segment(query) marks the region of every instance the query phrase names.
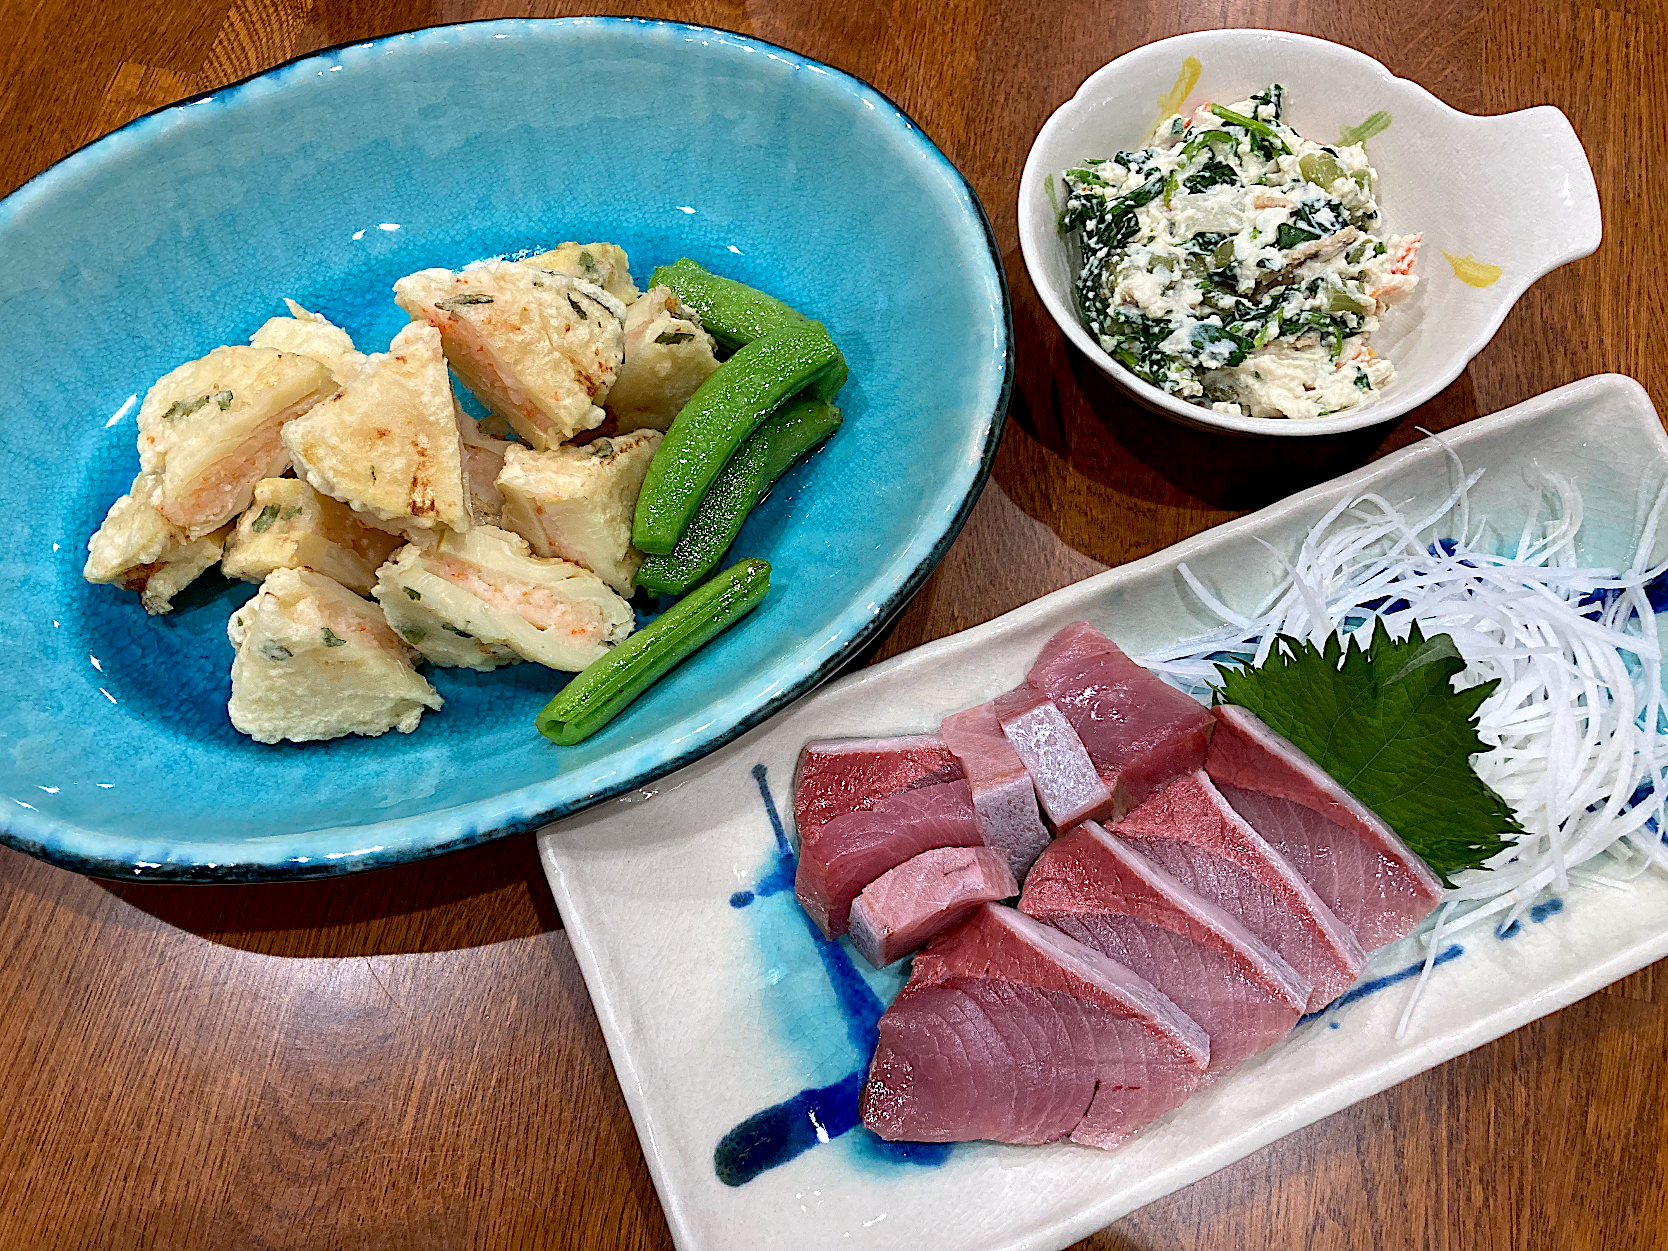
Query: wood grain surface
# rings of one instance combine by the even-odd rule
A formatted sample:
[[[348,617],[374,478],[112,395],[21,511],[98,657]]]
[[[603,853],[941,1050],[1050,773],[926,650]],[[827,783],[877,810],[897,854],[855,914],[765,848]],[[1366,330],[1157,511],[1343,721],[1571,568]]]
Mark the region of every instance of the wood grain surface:
[[[900,102],[971,179],[992,218],[1014,294],[1019,370],[1011,421],[990,484],[953,549],[876,651],[885,656],[979,622],[1102,568],[1138,557],[1410,442],[1417,425],[1439,430],[1598,371],[1629,372],[1668,404],[1662,294],[1668,249],[1668,9],[1661,0],[1526,0],[1483,4],[1227,0],[1116,4],[1050,0],[692,0],[605,10],[710,23],[781,43],[860,75]],[[587,996],[526,837],[401,869],[294,887],[167,888],[91,882],[0,850],[0,1125],[0,1246],[24,1248],[666,1248],[671,1243]],[[1332,440],[1247,442],[1186,431],[1132,407],[1063,341],[1032,291],[1018,252],[1014,188],[1034,132],[1091,71],[1136,45],[1185,30],[1234,24],[1296,29],[1354,45],[1466,112],[1497,113],[1552,102],[1569,114],[1596,172],[1607,227],[1601,251],[1538,282],[1459,381],[1395,427]],[[1294,1135],[1084,1241],[1084,1248],[1626,1248],[1668,1245],[1668,979],[1658,967]],[[76,0],[2,0],[0,181],[6,189],[137,114],[328,45],[441,22],[600,10],[473,0],[159,0],[135,6]]]

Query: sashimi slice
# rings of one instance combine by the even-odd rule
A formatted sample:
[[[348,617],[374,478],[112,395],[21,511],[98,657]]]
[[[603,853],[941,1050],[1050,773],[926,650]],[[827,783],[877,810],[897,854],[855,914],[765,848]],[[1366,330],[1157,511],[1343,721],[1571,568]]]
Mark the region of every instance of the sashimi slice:
[[[933,734],[887,738],[810,741],[802,748],[796,768],[794,786],[796,827],[801,838],[814,837],[821,826],[838,816],[871,806],[875,801],[907,787],[953,781],[964,777],[962,767],[941,738]]]
[[[878,1024],[879,1042],[861,1098],[862,1120],[877,1135],[888,1140],[1045,1143],[1067,1138],[1099,1147],[1117,1147],[1198,1087],[1209,1059],[1209,1042],[1201,1028],[1147,982],[1093,950],[1010,908],[988,903],[916,956],[910,980]]]
[[[988,846],[938,848],[922,853],[871,882],[851,905],[848,933],[855,948],[878,969],[908,955],[959,921],[979,904],[1011,898],[1020,891],[1005,851]]]
[[[959,761],[970,783],[974,802],[987,845],[1004,850],[1015,878],[1022,882],[1027,871],[1049,841],[1051,834],[1041,818],[1034,786],[1022,760],[1003,732],[993,703],[983,704],[946,718],[940,729],[941,737]]]
[[[1024,683],[994,700],[994,711],[1003,732],[1029,774],[1043,810],[1056,828],[1065,829],[1085,819],[1103,816],[1114,808],[1113,797],[1097,772],[1074,728],[1046,695]]]
[[[1245,708],[1229,705],[1213,709],[1218,724],[1206,760],[1206,770],[1230,805],[1291,863],[1369,951],[1406,935],[1438,905],[1442,885],[1424,862],[1390,828],[1299,749]]]
[[[957,781],[905,788],[874,802],[871,806],[847,812],[802,835],[795,881],[796,897],[827,938],[834,938],[846,932],[850,907],[860,892],[885,873],[925,851],[947,846],[980,847],[983,841],[967,781]]]
[[[1171,780],[1202,768],[1214,722],[1208,710],[1130,659],[1112,642],[1086,622],[1075,622],[1056,633],[1044,646],[1028,674],[1026,683],[1046,693],[1073,727],[1114,799],[1113,819],[1135,807]]]
[[[1267,1047],[1289,1032],[1305,1009],[1311,988],[1281,957],[1224,910],[1195,893],[1092,821],[1057,839],[1039,859],[1026,883],[1019,909],[1117,961],[1154,985],[1205,1030],[1210,1040],[1209,1080],[1214,1080],[1244,1059]]]
[[[1325,904],[1296,870],[1233,809],[1201,770],[1170,784],[1111,828],[1114,834],[1191,890],[1226,911],[1271,948],[1312,986],[1306,1010],[1315,1011],[1349,988],[1365,963],[1366,954],[1352,932]]]

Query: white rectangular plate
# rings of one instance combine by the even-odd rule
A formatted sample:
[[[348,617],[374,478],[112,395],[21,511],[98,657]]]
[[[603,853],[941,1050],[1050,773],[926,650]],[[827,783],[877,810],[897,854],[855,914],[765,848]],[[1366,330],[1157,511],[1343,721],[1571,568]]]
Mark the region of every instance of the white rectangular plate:
[[[876,975],[844,945],[818,942],[795,902],[775,811],[791,816],[790,782],[798,749],[809,738],[918,732],[1019,682],[1044,639],[1071,620],[1088,619],[1135,655],[1214,625],[1175,572],[1182,560],[1233,608],[1259,602],[1280,574],[1260,539],[1289,554],[1329,505],[1363,489],[1434,508],[1452,487],[1444,450],[1429,441],[1142,560],[1048,595],[998,619],[859,672],[814,694],[719,752],[656,785],[547,828],[539,838],[545,868],[592,997],[676,1242],[681,1248],[1059,1248],[1291,1131],[1555,1010],[1668,953],[1668,879],[1651,873],[1623,892],[1575,888],[1501,938],[1484,927],[1443,943],[1443,958],[1403,1040],[1394,1037],[1417,955],[1411,939],[1379,952],[1356,990],[1117,1151],[963,1143],[911,1161],[840,1119],[865,1063],[865,1026],[896,991],[902,974]],[[1626,561],[1641,489],[1655,491],[1668,473],[1668,442],[1645,391],[1627,378],[1597,376],[1445,434],[1469,469],[1487,469],[1472,505],[1513,536],[1538,495],[1529,478],[1536,461],[1576,480],[1585,495],[1584,557],[1591,563]],[[774,1107],[761,1123],[809,1147],[737,1186],[720,1180],[714,1152],[734,1127]],[[725,1152],[732,1183],[758,1152]]]

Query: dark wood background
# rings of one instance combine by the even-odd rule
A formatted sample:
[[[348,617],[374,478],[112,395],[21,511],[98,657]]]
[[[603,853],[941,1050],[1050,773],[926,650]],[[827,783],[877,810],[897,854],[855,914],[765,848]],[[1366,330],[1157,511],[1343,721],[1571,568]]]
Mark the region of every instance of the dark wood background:
[[[1135,558],[1410,442],[1416,424],[1440,430],[1598,371],[1629,372],[1668,402],[1663,290],[1668,263],[1668,12],[1661,0],[1527,0],[1487,4],[1223,0],[1203,2],[669,0],[605,11],[709,22],[787,45],[862,76],[896,99],[968,175],[989,209],[1013,287],[1020,368],[1011,421],[991,481],[960,540],[878,649],[883,656],[977,623],[1101,568]],[[528,836],[425,864],[320,884],[238,888],[144,887],[89,881],[0,850],[0,1246],[25,1248],[665,1248],[671,1243],[603,1042]],[[1041,122],[1092,70],[1138,44],[1190,29],[1228,25],[1281,26],[1352,44],[1466,112],[1493,113],[1553,102],[1567,112],[1593,161],[1607,224],[1601,251],[1540,281],[1457,383],[1392,429],[1314,443],[1233,441],[1186,431],[1136,410],[1064,343],[1031,289],[1018,252],[1014,188]],[[1657,967],[1284,1140],[1086,1240],[1084,1248],[1555,1248],[1668,1246],[1667,980]],[[132,116],[316,48],[402,29],[479,17],[594,13],[577,5],[403,0],[0,0],[0,181],[7,189]]]

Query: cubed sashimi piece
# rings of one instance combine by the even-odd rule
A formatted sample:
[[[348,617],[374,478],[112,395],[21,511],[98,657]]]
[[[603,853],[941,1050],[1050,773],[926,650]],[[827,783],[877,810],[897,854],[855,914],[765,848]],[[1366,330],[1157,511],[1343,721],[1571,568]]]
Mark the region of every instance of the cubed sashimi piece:
[[[1425,863],[1388,826],[1299,749],[1245,708],[1223,705],[1213,710],[1218,723],[1206,761],[1206,772],[1234,809],[1293,865],[1369,952],[1404,936],[1438,905],[1442,885]]]
[[[1219,906],[1280,955],[1311,987],[1306,1011],[1315,1011],[1349,988],[1365,963],[1366,954],[1347,926],[1331,911],[1290,863],[1233,810],[1202,771],[1176,780],[1126,816],[1111,832],[1195,893]]]
[[[470,522],[457,413],[438,332],[423,323],[412,323],[396,334],[387,353],[371,355],[347,384],[284,430],[283,438],[298,471],[315,489],[396,528],[468,530]]]
[[[99,529],[89,540],[83,575],[88,582],[117,585],[139,593],[144,610],[154,615],[172,611],[172,598],[220,559],[229,526],[194,539],[168,521],[148,500],[155,497],[154,475],[140,474],[129,494],[117,498]]]
[[[366,360],[365,354],[358,351],[349,335],[320,314],[309,311],[293,300],[286,298],[284,302],[290,311],[290,317],[272,317],[251,336],[250,345],[307,356],[323,364],[330,373],[336,387],[345,384]]]
[[[1027,676],[1027,683],[1046,693],[1069,719],[1113,797],[1112,819],[1135,807],[1170,780],[1203,768],[1209,734],[1215,725],[1208,710],[1133,661],[1112,642],[1084,621],[1060,629],[1043,647]]]
[[[921,853],[871,882],[851,905],[848,933],[854,946],[876,969],[888,965],[918,949],[967,915],[976,906],[1013,897],[1020,890],[1003,851],[989,846],[938,848]]]
[[[314,359],[258,346],[222,346],[165,374],[148,392],[138,413],[138,445],[143,476],[155,486],[148,502],[192,540],[220,528],[247,509],[255,482],[282,474],[290,460],[280,436],[287,423],[327,396],[335,387],[327,368]]]
[[[392,728],[408,734],[417,728],[424,708],[441,708],[442,698],[411,664],[411,653],[389,627],[378,608],[323,575],[296,569],[275,569],[256,594],[230,617],[227,634],[237,653],[233,663],[229,715],[235,728],[262,743],[318,741],[350,734],[377,736]]]
[[[623,360],[625,306],[601,287],[587,281],[520,263],[493,261],[455,273],[441,268],[419,271],[395,282],[395,301],[415,319],[438,327],[448,361],[466,386],[534,448],[548,449],[604,421],[603,403]]]
[[[876,801],[906,788],[960,780],[966,775],[943,739],[936,735],[914,735],[889,738],[808,741],[799,754],[793,785],[796,829],[801,841],[814,839],[822,826],[840,815],[870,807]]]
[[[1185,1099],[1202,1081],[1210,1054],[1205,1032],[1154,987],[1116,962],[1011,908],[988,903],[916,956],[910,979],[878,1024],[879,1042],[859,1104],[865,1125],[885,1140],[938,1141],[988,1140],[1042,1144],[1066,1138],[1103,1149],[1118,1146]]]
[[[1227,912],[1195,893],[1092,821],[1055,840],[1032,869],[1019,905],[1022,911],[1108,956],[1150,982],[1204,1029],[1210,1040],[1209,1079],[1213,1081],[1242,1060],[1266,1048],[1290,1031],[1306,1008],[1311,986],[1269,947]]]
[[[408,545],[380,569],[373,592],[397,633],[435,664],[486,670],[525,659],[559,670],[577,672],[603,656],[635,628],[632,608],[592,573],[568,561],[534,557],[520,536],[483,524],[464,533],[446,532],[435,545]]]
[[[656,430],[638,430],[631,433],[541,452],[515,445],[509,447],[496,485],[503,500],[504,527],[525,537],[537,554],[570,560],[592,570],[624,597],[634,594],[633,579],[645,556],[630,543],[635,507],[645,475],[663,436]]]
[[[605,405],[620,429],[649,428],[666,431],[700,385],[719,368],[713,337],[703,329],[696,314],[679,303],[669,287],[653,287],[628,308],[624,323],[624,360]]]
[[[304,568],[325,575],[358,594],[369,595],[379,567],[403,544],[399,537],[371,526],[343,503],[320,494],[304,481],[292,478],[268,478],[255,485],[252,503],[226,541],[223,570],[227,576],[260,583],[277,568]]]
[[[978,847],[984,844],[966,780],[900,789],[863,807],[833,818],[807,834],[802,830],[795,881],[796,897],[827,938],[846,933],[851,905],[863,889],[889,871],[925,851],[949,846]]]
[[[947,717],[939,732],[967,775],[986,843],[1005,852],[1015,878],[1022,882],[1028,869],[1048,843],[1051,835],[1040,814],[1035,789],[1022,760],[1003,732],[992,702]]]
[[[1056,829],[1066,829],[1086,819],[1102,817],[1112,809],[1112,795],[1098,773],[1079,736],[1062,711],[1041,692],[1025,683],[995,700],[994,711],[1003,732],[1029,774],[1044,812]]]
[[[626,251],[618,245],[602,242],[583,244],[569,240],[549,251],[525,258],[519,262],[526,266],[567,275],[594,283],[625,304],[630,305],[641,297],[629,273],[629,260]]]

